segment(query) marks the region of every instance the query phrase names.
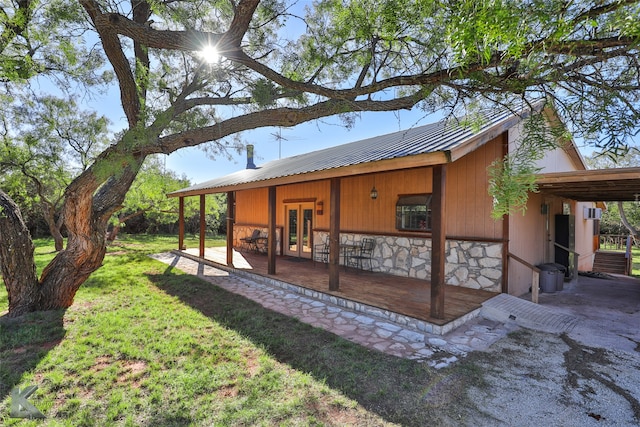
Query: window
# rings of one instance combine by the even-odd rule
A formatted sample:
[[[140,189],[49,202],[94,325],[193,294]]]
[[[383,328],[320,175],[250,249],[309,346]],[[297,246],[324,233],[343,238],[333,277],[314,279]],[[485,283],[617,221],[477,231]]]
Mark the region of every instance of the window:
[[[396,205],[396,228],[399,230],[424,231],[431,230],[431,204],[432,194],[423,194],[421,195],[412,195],[400,196]]]

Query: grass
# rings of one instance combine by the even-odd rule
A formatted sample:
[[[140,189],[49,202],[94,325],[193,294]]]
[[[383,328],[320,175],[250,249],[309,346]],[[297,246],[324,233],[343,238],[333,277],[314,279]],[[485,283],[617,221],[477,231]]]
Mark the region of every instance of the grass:
[[[0,424],[27,426],[114,426],[359,425],[454,425],[471,405],[466,399],[465,387],[482,384],[481,375],[473,365],[465,362],[437,372],[422,364],[371,351],[324,331],[263,308],[258,304],[146,257],[176,247],[176,237],[124,236],[109,249],[103,265],[80,289],[72,307],[65,311],[35,313],[16,319],[0,318]],[[33,384],[39,388],[29,400],[48,417],[44,420],[21,420],[9,417],[10,392],[15,386],[23,388]],[[38,241],[36,255],[39,269],[54,256],[52,241]],[[0,291],[0,313],[8,307],[4,286]],[[185,244],[197,247],[195,238]]]

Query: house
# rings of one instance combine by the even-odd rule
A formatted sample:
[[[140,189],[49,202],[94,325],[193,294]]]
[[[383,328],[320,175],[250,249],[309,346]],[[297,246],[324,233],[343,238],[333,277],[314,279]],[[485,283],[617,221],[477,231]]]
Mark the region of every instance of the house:
[[[179,197],[182,207],[184,197],[200,196],[203,205],[205,193],[228,193],[227,264],[233,263],[232,251],[258,228],[266,238],[263,243],[268,259],[268,273],[277,275],[276,264],[279,255],[312,259],[314,246],[321,242],[328,243],[329,291],[338,290],[340,285],[340,265],[345,263],[345,249],[370,237],[376,244],[367,267],[377,272],[429,281],[431,286],[431,318],[444,316],[444,284],[520,296],[536,288],[537,264],[556,261],[564,263],[570,276],[576,269],[590,270],[597,247],[596,201],[609,200],[602,195],[617,177],[599,175],[594,177],[600,190],[581,194],[576,193],[591,175],[574,143],[567,139],[562,147],[547,153],[539,164],[543,171],[538,180],[541,192],[530,194],[525,215],[516,213],[497,221],[491,218],[493,201],[488,192],[488,166],[515,148],[530,110],[523,108],[517,111],[494,111],[486,115],[478,129],[452,119],[254,166],[251,154],[247,169],[171,193],[169,197]],[[640,182],[640,170],[630,170],[628,191]],[[558,120],[551,108],[543,111],[548,120]],[[183,247],[184,228],[181,226],[179,247]],[[204,242],[201,238],[200,256],[204,258]],[[625,191],[624,197],[633,197]]]

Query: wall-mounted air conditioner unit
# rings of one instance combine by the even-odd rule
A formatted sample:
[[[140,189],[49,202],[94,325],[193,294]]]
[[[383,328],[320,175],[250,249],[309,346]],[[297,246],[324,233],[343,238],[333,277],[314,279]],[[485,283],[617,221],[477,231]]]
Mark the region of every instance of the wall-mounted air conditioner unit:
[[[600,208],[589,208],[585,207],[584,210],[584,219],[587,220],[591,219],[592,220],[599,219],[597,220],[601,219],[602,213],[602,209]]]

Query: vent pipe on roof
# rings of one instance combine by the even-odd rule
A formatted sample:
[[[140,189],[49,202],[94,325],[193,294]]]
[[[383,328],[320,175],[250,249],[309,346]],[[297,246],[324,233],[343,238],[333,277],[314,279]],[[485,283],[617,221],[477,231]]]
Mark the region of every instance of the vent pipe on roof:
[[[247,150],[247,160],[246,169],[256,169],[256,166],[253,159],[254,151],[254,145],[250,144],[246,146]]]

